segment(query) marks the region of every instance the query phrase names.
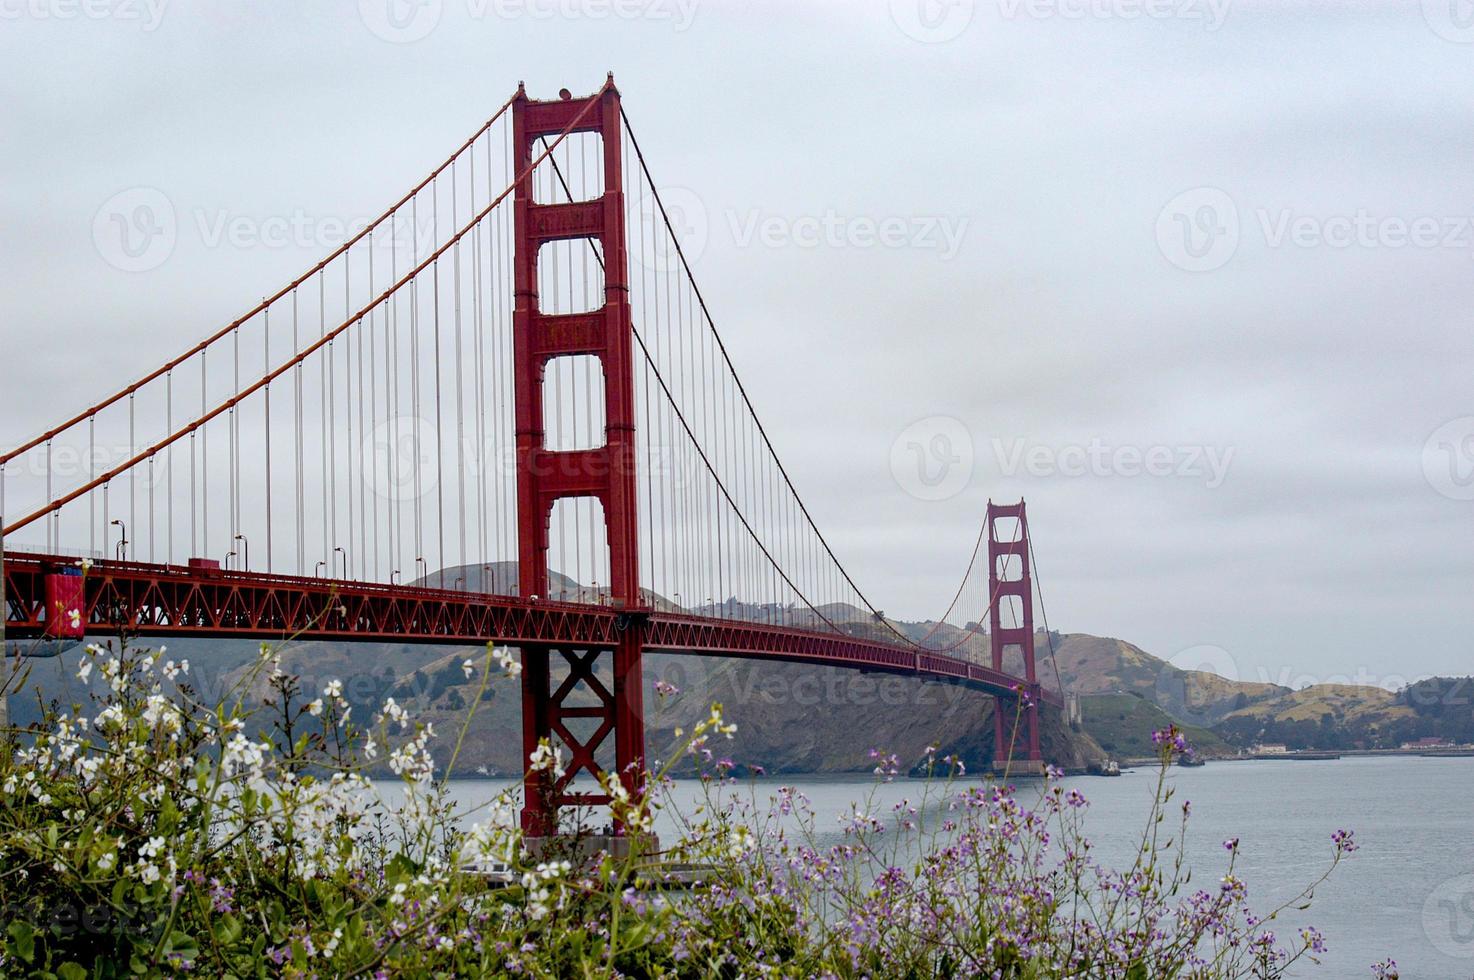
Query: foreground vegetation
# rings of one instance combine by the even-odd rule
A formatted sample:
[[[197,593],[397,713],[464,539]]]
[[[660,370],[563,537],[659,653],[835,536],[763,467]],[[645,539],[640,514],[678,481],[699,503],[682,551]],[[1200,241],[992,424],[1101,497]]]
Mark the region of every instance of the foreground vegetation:
[[[1278,909],[1254,916],[1235,868],[1238,841],[1225,841],[1223,874],[1210,888],[1191,887],[1181,853],[1191,814],[1161,779],[1131,868],[1100,868],[1083,833],[1084,797],[1051,778],[1025,802],[1003,783],[965,781],[952,759],[927,758],[936,776],[914,804],[858,803],[838,835],[822,833],[803,794],[784,787],[764,797],[728,778],[734,764],[716,753],[734,733],[718,706],[683,739],[681,757],[650,776],[643,800],[609,780],[614,813],[637,845],[628,860],[525,859],[510,795],[472,812],[456,811],[445,791],[463,736],[451,732],[452,764],[438,774],[428,748],[438,735],[389,699],[372,718],[355,718],[337,683],[305,692],[265,648],[258,668],[274,695],[259,711],[242,708],[250,676],[218,702],[202,703],[190,688],[188,663],[124,646],[90,649],[77,674],[92,690],[89,704],[46,707],[42,724],[7,733],[0,757],[0,975],[63,978],[194,975],[230,977],[665,976],[923,977],[962,974],[1021,978],[1274,977],[1325,948],[1314,928],[1277,936]],[[654,868],[639,846],[667,795],[669,766],[689,759],[704,768],[708,802],[685,813],[667,812],[681,830]],[[383,805],[361,770],[384,757],[403,784],[403,801]],[[520,666],[490,648],[482,660],[461,665],[485,690]],[[694,890],[654,888],[674,861],[700,868]],[[1349,831],[1328,841],[1326,875],[1356,847]],[[1156,737],[1164,771],[1186,740],[1170,728]],[[890,780],[911,764],[875,750],[876,777]],[[561,753],[545,744],[528,764],[561,776]],[[1289,905],[1303,909],[1324,874]],[[1397,976],[1389,962],[1372,968],[1379,977]]]

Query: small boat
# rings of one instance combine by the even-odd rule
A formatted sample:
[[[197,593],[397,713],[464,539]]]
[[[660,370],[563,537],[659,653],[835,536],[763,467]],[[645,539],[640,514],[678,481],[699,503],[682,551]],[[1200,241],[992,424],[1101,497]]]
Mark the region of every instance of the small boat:
[[[1205,760],[1193,754],[1183,754],[1176,759],[1177,765],[1184,767],[1201,767],[1205,765]]]

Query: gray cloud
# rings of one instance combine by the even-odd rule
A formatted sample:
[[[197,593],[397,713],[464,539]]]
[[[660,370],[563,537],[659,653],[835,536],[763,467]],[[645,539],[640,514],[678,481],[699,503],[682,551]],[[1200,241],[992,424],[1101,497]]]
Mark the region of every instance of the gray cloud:
[[[806,497],[863,586],[891,614],[922,618],[946,607],[987,498],[1029,497],[1052,625],[1127,637],[1164,656],[1202,642],[1228,648],[1246,675],[1471,671],[1474,504],[1437,494],[1423,474],[1425,439],[1446,420],[1473,414],[1474,335],[1468,327],[1474,247],[1296,246],[1266,241],[1260,215],[1474,218],[1469,76],[1474,48],[1440,38],[1414,4],[1336,10],[1309,4],[1233,3],[1217,31],[1191,20],[1005,17],[998,3],[977,3],[971,24],[946,43],[918,43],[897,27],[886,4],[699,4],[688,30],[656,17],[532,16],[475,17],[465,0],[445,0],[437,28],[412,44],[386,43],[349,4],[306,8],[283,0],[240,11],[221,3],[169,3],[153,31],[125,18],[0,21],[0,197],[7,230],[0,248],[0,445],[17,441],[105,388],[110,391],[227,320],[319,258],[318,248],[209,248],[190,232],[160,269],[129,276],[103,264],[90,242],[93,213],[113,193],[138,184],[162,189],[181,211],[359,216],[375,213],[475,128],[523,77],[535,94],[591,90],[613,68],[658,179],[700,197],[712,234],[696,270],[753,396]],[[772,247],[735,240],[726,215],[820,216],[831,210],[852,217],[943,216],[968,223],[955,258],[927,248]],[[990,440],[1045,446],[1214,446],[1235,451],[1222,487],[1183,477],[1003,474]],[[970,487],[944,502],[917,501],[896,485],[888,464],[891,443],[910,422],[936,414],[963,420],[979,454]],[[1231,258],[1213,272],[1185,272],[1164,255],[1155,232],[1160,211],[1177,195],[1200,186],[1222,190],[1238,209],[1240,240]],[[792,412],[794,391],[816,411]]]

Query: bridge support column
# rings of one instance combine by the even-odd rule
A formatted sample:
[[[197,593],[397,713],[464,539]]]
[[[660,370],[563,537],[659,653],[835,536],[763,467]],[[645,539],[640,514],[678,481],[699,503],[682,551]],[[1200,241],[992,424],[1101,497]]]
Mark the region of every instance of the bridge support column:
[[[594,497],[603,508],[609,552],[609,602],[622,612],[616,645],[595,648],[543,647],[523,650],[524,762],[544,739],[572,754],[564,777],[529,772],[522,825],[531,837],[556,833],[560,809],[609,802],[606,794],[570,788],[575,774],[603,775],[594,753],[612,732],[616,769],[632,796],[640,792],[644,757],[641,656],[645,629],[639,582],[633,344],[627,265],[620,100],[611,78],[599,92],[589,98],[533,102],[520,87],[513,103],[513,146],[518,176],[514,197],[514,274],[513,367],[516,440],[520,591],[523,596],[548,601],[550,519],[557,500]],[[543,411],[545,370],[552,359],[577,356],[597,357],[604,376],[605,445],[570,451],[551,451],[546,446]],[[604,273],[604,306],[579,313],[548,313],[540,308],[538,267],[541,247],[554,241],[595,242]],[[603,194],[589,201],[535,202],[532,164],[565,134],[597,133],[602,142]],[[612,679],[606,684],[594,667],[604,653],[612,655]],[[551,673],[559,659],[568,666],[567,679],[554,688]],[[569,719],[594,719],[592,732],[571,730]]]
[[[1043,771],[1038,728],[1038,715],[1041,690],[1037,681],[1029,533],[1024,500],[1014,504],[996,504],[989,500],[986,518],[988,533],[991,667],[1003,671],[1007,653],[1014,649],[1022,659],[1025,681],[1014,697],[995,697],[995,769],[1021,774]],[[1008,521],[1007,533],[1000,534],[999,521]],[[1004,605],[1010,608],[1005,617]]]

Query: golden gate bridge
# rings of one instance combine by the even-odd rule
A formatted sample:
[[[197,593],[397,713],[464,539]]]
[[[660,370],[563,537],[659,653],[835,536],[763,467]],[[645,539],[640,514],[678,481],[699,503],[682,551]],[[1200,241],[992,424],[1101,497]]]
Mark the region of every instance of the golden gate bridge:
[[[507,644],[521,650],[524,759],[546,738],[571,757],[565,773],[531,772],[522,823],[530,834],[555,831],[560,808],[609,803],[573,780],[603,773],[595,754],[612,738],[614,765],[633,793],[644,759],[642,656],[652,651],[795,662],[941,679],[994,695],[996,752],[1018,747],[1015,769],[1041,766],[1038,708],[1062,702],[1036,675],[1033,560],[1025,503],[989,504],[965,574],[945,613],[921,636],[895,625],[866,597],[819,530],[752,405],[695,279],[611,77],[592,97],[532,101],[522,88],[423,181],[308,271],[189,350],[0,456],[0,583],[8,652],[40,654],[109,630],[133,636]],[[492,573],[515,563],[515,586]]]

